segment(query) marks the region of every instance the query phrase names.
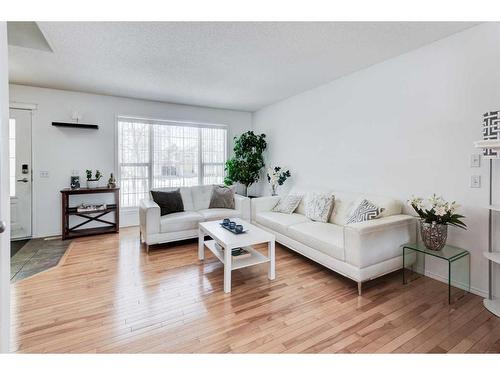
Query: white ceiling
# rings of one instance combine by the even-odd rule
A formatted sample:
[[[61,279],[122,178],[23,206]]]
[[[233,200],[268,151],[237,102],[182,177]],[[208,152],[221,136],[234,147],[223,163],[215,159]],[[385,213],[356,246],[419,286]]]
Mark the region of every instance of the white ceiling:
[[[404,22],[388,23],[366,22],[330,22],[324,23],[302,22],[271,23],[254,22],[248,23],[148,22],[39,22],[38,24],[54,52],[9,45],[10,81],[13,83],[153,100],[231,109],[253,111],[293,95],[432,42],[475,25],[463,22]]]

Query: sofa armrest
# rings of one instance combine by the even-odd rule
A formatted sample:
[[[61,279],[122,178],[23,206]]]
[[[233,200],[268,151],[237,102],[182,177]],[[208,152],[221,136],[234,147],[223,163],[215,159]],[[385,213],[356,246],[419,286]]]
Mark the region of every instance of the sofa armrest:
[[[280,197],[278,196],[268,196],[264,197],[254,198],[251,201],[251,209],[252,221],[254,221],[257,214],[258,213],[264,211],[271,211],[276,205],[279,201]]]
[[[344,238],[345,260],[349,263],[362,268],[393,258],[402,254],[401,245],[407,243],[416,241],[416,218],[412,216],[400,214],[381,218],[358,223],[349,224],[344,226]]]
[[[241,218],[245,220],[250,220],[250,209],[251,207],[250,198],[241,195],[235,194],[234,196],[235,206],[235,210],[239,211],[241,214]]]
[[[143,199],[140,203],[139,209],[140,229],[142,234],[146,241],[148,235],[152,234],[156,234],[160,232],[160,208],[157,203],[150,199]]]

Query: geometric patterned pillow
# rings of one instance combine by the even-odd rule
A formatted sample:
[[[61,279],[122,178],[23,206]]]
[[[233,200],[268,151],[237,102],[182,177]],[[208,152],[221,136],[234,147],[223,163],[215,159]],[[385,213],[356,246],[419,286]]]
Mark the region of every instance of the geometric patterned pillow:
[[[300,195],[288,195],[279,199],[279,201],[272,210],[274,212],[278,212],[282,213],[291,214],[293,213],[300,203],[302,196]]]
[[[331,215],[334,206],[335,196],[331,193],[307,193],[305,200],[305,216],[311,220],[326,223]]]
[[[365,199],[361,203],[355,210],[349,219],[348,218],[347,224],[361,222],[370,220],[375,219],[386,209],[380,208],[374,204]]]

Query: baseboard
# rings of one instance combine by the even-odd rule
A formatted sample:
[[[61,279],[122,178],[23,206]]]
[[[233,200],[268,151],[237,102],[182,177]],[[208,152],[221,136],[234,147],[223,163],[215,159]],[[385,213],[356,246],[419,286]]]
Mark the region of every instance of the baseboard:
[[[424,274],[426,276],[446,284],[448,283],[448,278],[439,274],[434,273],[427,270]],[[470,285],[470,292],[481,297],[486,298],[488,297],[488,291],[477,288],[472,285]],[[457,285],[463,289],[466,289],[466,284],[461,283],[457,283]],[[419,266],[415,271],[422,274],[422,270]]]

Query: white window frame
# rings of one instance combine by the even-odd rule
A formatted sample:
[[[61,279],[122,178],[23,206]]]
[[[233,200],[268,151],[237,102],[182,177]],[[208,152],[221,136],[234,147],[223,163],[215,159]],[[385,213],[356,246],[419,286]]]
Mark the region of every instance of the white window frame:
[[[131,122],[135,121],[139,121],[143,123],[156,124],[162,124],[176,126],[182,126],[200,128],[209,128],[222,129],[226,130],[225,149],[224,160],[223,165],[228,160],[229,150],[229,128],[227,124],[210,123],[196,122],[180,120],[158,119],[154,118],[140,117],[128,115],[115,115],[115,151],[114,155],[115,159],[115,168],[118,184],[121,180],[121,167],[119,161],[119,121],[127,121]],[[212,165],[215,163],[202,163],[202,152],[201,141],[199,147],[198,168],[199,172],[198,177],[198,185],[202,185],[204,177],[203,172],[203,165]],[[152,134],[150,131],[149,163],[137,163],[137,165],[142,164],[149,166],[149,188],[151,188],[152,182],[152,161],[152,153],[151,140]],[[120,209],[123,211],[134,211],[138,210],[138,206],[127,206]]]

